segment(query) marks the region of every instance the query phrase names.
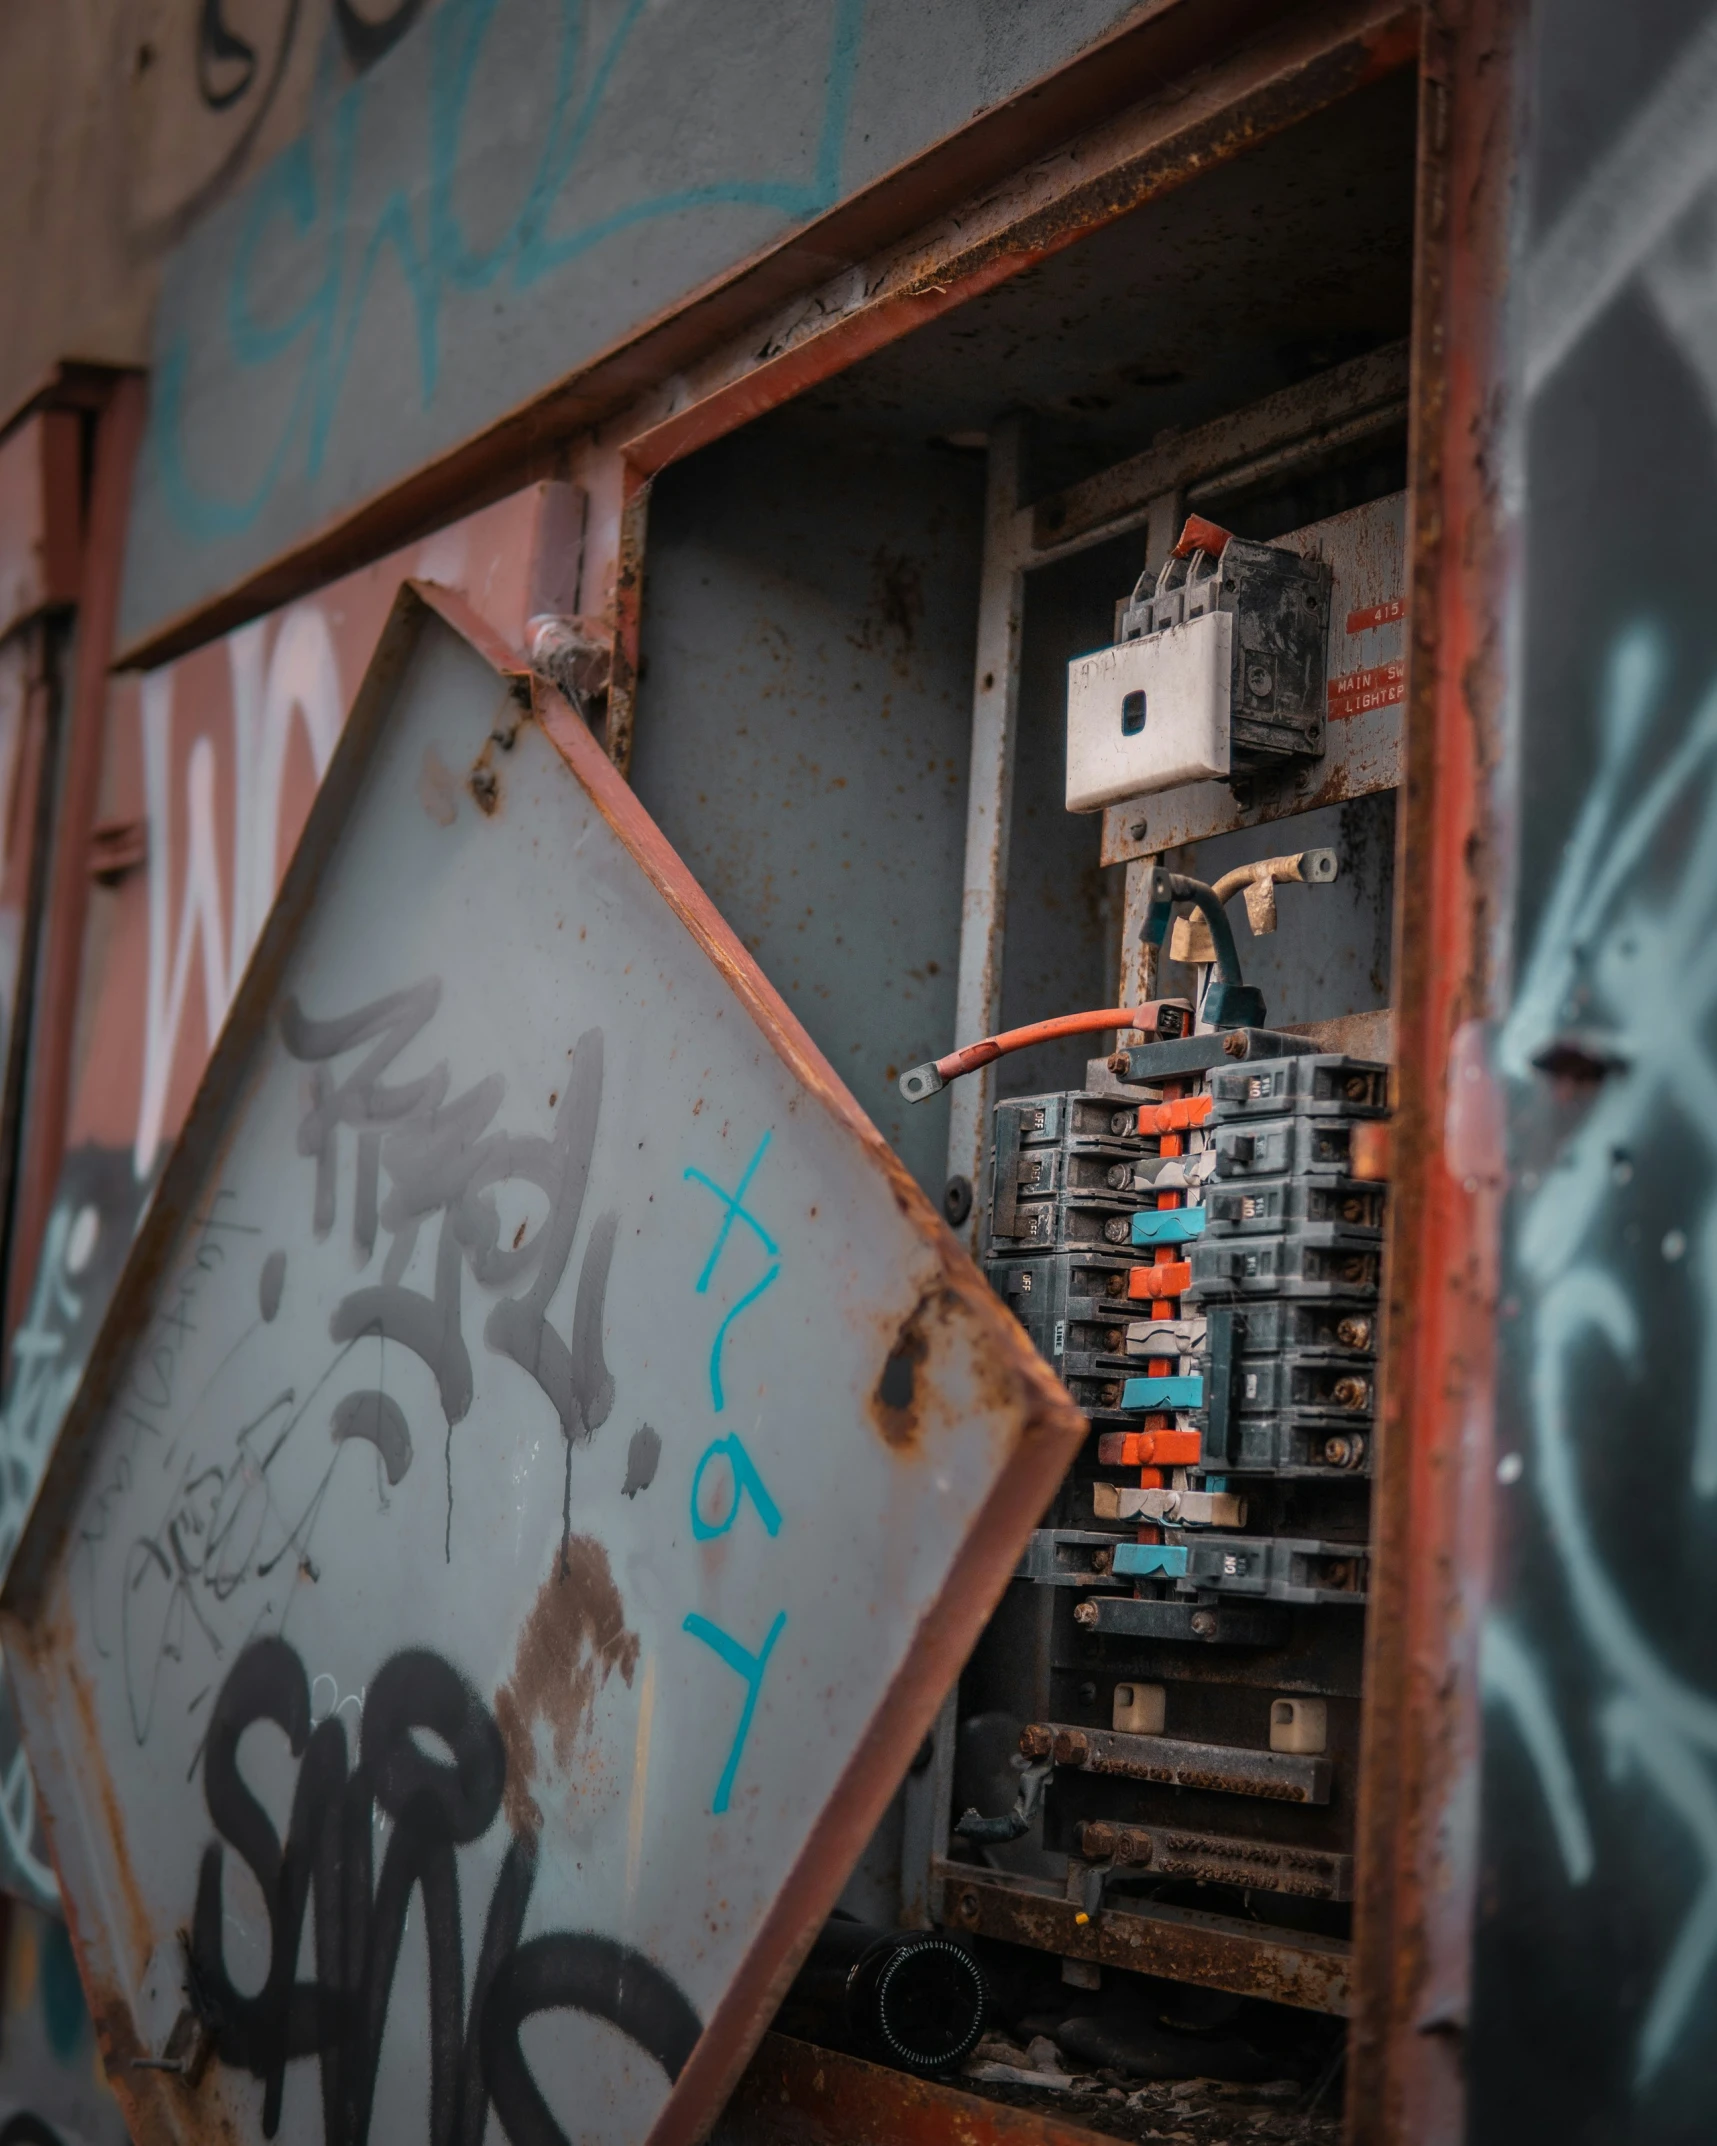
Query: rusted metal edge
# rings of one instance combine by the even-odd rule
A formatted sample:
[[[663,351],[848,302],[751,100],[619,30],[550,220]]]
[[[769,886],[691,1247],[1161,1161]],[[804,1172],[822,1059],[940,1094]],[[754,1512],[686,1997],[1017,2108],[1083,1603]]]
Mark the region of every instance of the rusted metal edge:
[[[59,1176],[70,1112],[73,1049],[89,887],[86,856],[97,807],[106,732],[107,696],[133,471],[143,432],[145,399],[141,374],[110,374],[108,398],[96,419],[93,480],[78,602],[78,623],[69,715],[51,781],[58,792],[32,1050],[24,1107],[26,1136],[10,1227],[3,1333],[8,1338],[24,1313]]]
[[[127,376],[143,377],[140,367],[74,359],[58,361],[39,377],[36,385],[0,418],[0,443],[4,443],[11,434],[40,410],[63,409],[98,414],[110,398],[116,381]]]
[[[1326,450],[1334,435],[1339,445],[1406,423],[1410,348],[1404,339],[1330,369],[1215,420],[1162,441],[1039,502],[1032,512],[1034,549],[1058,556],[1061,547],[1105,539],[1119,520],[1142,512],[1147,502],[1165,493],[1191,490],[1214,497],[1282,468],[1299,468],[1302,459]]]
[[[898,1676],[884,1693],[850,1762],[652,2131],[649,2146],[690,2146],[713,2108],[730,2092],[758,2032],[768,2023],[813,1938],[1013,1574],[1020,1548],[1087,1433],[1084,1419],[1022,1333],[999,1326],[989,1371],[1014,1386],[1020,1427],[1015,1452],[971,1525],[939,1594],[927,1608]],[[550,687],[537,695],[541,725],[596,804],[798,1079],[870,1152],[902,1211],[912,1215],[941,1253],[937,1287],[981,1318],[994,1321],[995,1297],[947,1226],[645,811],[591,733]]]
[[[922,2079],[772,2032],[763,2039],[711,2134],[711,2146],[1097,2146],[1103,2135],[1044,2113],[987,2100],[936,2080]]]
[[[1389,2146],[1465,2135],[1462,2053],[1472,1906],[1477,1624],[1489,1567],[1500,1161],[1450,1154],[1446,1142],[1455,1060],[1488,1081],[1481,1041],[1499,981],[1494,965],[1513,852],[1496,825],[1512,539],[1502,492],[1510,409],[1504,336],[1524,10],[1513,0],[1431,0],[1422,59],[1409,510],[1410,554],[1404,771],[1399,818],[1394,962],[1398,1067],[1373,1513],[1374,1583],[1369,1615],[1356,1842],[1356,2002],[1346,2103],[1349,2146]]]
[[[72,639],[63,622],[41,616],[21,630],[30,641],[30,673],[12,798],[13,838],[28,842],[28,860],[17,968],[12,989],[12,1013],[0,1070],[0,1213],[8,1230],[13,1226],[14,1198],[26,1161],[25,1114],[38,1016],[38,979],[44,939],[56,809],[56,742],[62,734],[67,661]],[[9,1235],[0,1241],[0,1326],[7,1295],[5,1280],[16,1252],[16,1240]]]
[[[371,498],[331,518],[236,586],[169,619],[119,652],[123,667],[154,667],[553,469],[569,441],[730,347],[743,375],[678,417],[659,410],[670,428],[635,457],[639,470],[656,470],[1161,192],[1415,57],[1417,9],[1398,0],[1343,0],[1314,14],[1281,0],[1158,0],[1107,40],[748,262],[681,299],[566,379]],[[929,225],[965,203],[964,226],[984,219],[983,194],[1053,148],[1174,86],[1176,103],[1211,112],[1202,138],[1185,140],[1167,170],[1093,179],[1066,201],[1038,199],[1013,233],[995,233],[974,258],[959,219],[937,232]],[[856,313],[842,295],[843,333],[813,332],[794,350],[778,349],[778,330],[761,331],[784,306],[811,323],[819,287],[893,247],[914,264],[878,296],[870,276]],[[1221,118],[1238,68],[1256,107],[1232,127]],[[766,387],[745,388],[759,346],[769,351]]]
[[[861,291],[845,276],[770,326],[760,343],[758,328],[674,384],[680,406],[624,441],[628,463],[650,473],[765,413],[825,378],[925,325],[1415,58],[1418,16],[1395,0],[1339,0],[1272,33],[1018,177],[1012,192],[976,205],[868,266]]]
[[[1353,1954],[1346,1941],[1167,1906],[1151,1909],[1108,1907],[1082,1922],[1080,1903],[1066,1898],[1047,1881],[1023,1880],[943,1860],[936,1869],[944,1890],[943,1922],[947,1928],[1061,1955],[1326,2013],[1346,2014],[1352,1998]]]
[[[638,802],[584,723],[453,592],[409,581],[402,586],[253,953],[92,1348],[0,1600],[0,1634],[16,1659],[27,1742],[68,1799],[100,1802],[123,1861],[124,1828],[91,1724],[74,1752],[54,1727],[53,1632],[39,1617],[69,1527],[88,1454],[148,1317],[158,1282],[252,1074],[253,1045],[376,748],[400,680],[431,615],[461,635],[534,710],[561,757],[792,1072],[882,1169],[898,1206],[912,1215],[940,1255],[934,1294],[993,1329],[986,1374],[1010,1389],[1015,1443],[906,1657],[651,2132],[651,2146],[690,2146],[732,2086],[1013,1571],[1018,1549],[1085,1436],[1085,1420],[1022,1334],[1014,1330],[952,1235]],[[117,2062],[139,2048],[107,1930],[73,1930],[81,1967]],[[142,2136],[169,2124],[171,2084],[156,2072],[127,2073],[123,2093]],[[128,1914],[134,1951],[148,1927],[133,1903]]]

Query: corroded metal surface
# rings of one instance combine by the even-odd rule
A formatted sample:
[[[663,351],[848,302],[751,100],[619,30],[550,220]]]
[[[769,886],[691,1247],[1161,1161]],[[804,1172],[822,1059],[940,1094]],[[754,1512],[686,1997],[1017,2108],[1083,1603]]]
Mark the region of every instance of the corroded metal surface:
[[[1049,2115],[988,2101],[939,2081],[916,2078],[778,2034],[766,2035],[711,2134],[711,2146],[1095,2146],[1100,2134]]]
[[[1507,0],[1442,0],[1427,10],[1421,97],[1406,708],[1395,975],[1396,1078],[1364,1735],[1356,1857],[1356,2007],[1348,2100],[1349,2137],[1360,2146],[1465,2136],[1462,2035],[1468,2017],[1479,1615],[1489,1568],[1498,1223],[1502,1186],[1500,1115],[1485,1040],[1500,988],[1498,920],[1513,857],[1497,826],[1511,545],[1503,492],[1508,396],[1501,337],[1508,292],[1520,11]]]
[[[4,1625],[93,2011],[134,2124],[146,2138],[370,2137],[479,2139],[489,2106],[511,2137],[690,2140],[710,2119],[913,1754],[1084,1424],[579,722],[454,600],[426,588],[403,598],[370,671],[114,1299],[7,1589]]]
[[[1318,2011],[1345,2013],[1351,2001],[1352,1965],[1350,1948],[1340,1940],[1249,1925],[1227,1918],[1164,1906],[1149,1912],[1106,1906],[1093,1916],[1048,1885],[944,1861],[937,1870],[944,1887],[943,1921],[954,1930],[1030,1945],[1036,1949]]]
[[[1327,560],[1334,574],[1327,662],[1328,703],[1324,753],[1318,758],[1294,762],[1280,772],[1255,772],[1234,782],[1201,783],[1109,806],[1103,814],[1103,863],[1131,861],[1239,827],[1259,825],[1398,786],[1402,778],[1402,735],[1405,682],[1406,499],[1399,492],[1278,539],[1283,546]]]

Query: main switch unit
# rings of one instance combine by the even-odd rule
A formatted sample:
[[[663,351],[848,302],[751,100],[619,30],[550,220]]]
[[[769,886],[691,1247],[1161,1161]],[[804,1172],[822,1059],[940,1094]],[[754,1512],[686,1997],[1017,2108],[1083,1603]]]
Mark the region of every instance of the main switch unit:
[[[1070,811],[1093,811],[1118,800],[1323,753],[1331,575],[1327,563],[1281,547],[1248,542],[1194,516],[1159,574],[1142,576],[1121,613],[1117,644],[1069,664],[1066,804]]]

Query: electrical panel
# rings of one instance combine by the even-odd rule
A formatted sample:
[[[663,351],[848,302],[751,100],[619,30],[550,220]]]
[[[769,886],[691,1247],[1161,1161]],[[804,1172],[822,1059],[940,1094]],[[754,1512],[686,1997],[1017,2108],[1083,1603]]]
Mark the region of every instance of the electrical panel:
[[[1043,1590],[1048,1653],[1015,1763],[1029,1787],[1014,1814],[966,1812],[955,1828],[977,1847],[1027,1830],[1085,1919],[1157,1903],[1324,1938],[1340,1934],[1351,1895],[1362,1609],[1367,1597],[1381,1246],[1387,1174],[1387,1067],[1314,1049],[1306,1038],[1250,1027],[1146,1044],[1118,1054],[1108,1087],[1005,1100],[994,1107],[985,1273],[1086,1411],[1091,1436],[1020,1566],[1019,1581]]]
[[[1117,643],[1069,663],[1066,804],[1071,812],[1093,811],[1118,800],[1323,753],[1331,579],[1328,564],[1282,547],[1248,542],[1194,516],[1160,572],[1143,576],[1120,614]]]

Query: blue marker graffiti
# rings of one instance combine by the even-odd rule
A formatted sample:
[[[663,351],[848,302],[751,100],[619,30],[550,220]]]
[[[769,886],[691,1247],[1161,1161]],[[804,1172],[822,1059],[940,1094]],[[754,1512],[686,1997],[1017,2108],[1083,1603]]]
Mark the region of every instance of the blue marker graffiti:
[[[749,1496],[770,1538],[779,1534],[783,1518],[738,1436],[732,1434],[712,1442],[700,1459],[693,1478],[690,1503],[693,1535],[696,1540],[713,1540],[725,1535],[737,1521],[742,1497]],[[732,1472],[732,1491],[724,1517],[715,1521],[706,1520],[702,1509],[701,1490],[706,1471],[718,1458],[725,1458]]]
[[[254,486],[241,498],[222,497],[192,476],[185,435],[185,390],[192,349],[186,336],[168,345],[157,358],[150,441],[170,513],[188,538],[204,544],[233,537],[254,523],[296,453],[307,481],[320,474],[375,275],[387,255],[403,277],[414,312],[419,406],[429,409],[439,383],[444,297],[489,288],[505,275],[515,291],[527,291],[596,247],[644,223],[741,205],[773,210],[789,223],[809,220],[840,199],[842,153],[859,53],[862,0],[834,0],[817,151],[808,177],[735,179],[669,189],[554,229],[555,213],[566,209],[615,72],[645,10],[644,0],[628,0],[612,30],[590,54],[585,0],[560,0],[554,46],[552,112],[518,209],[490,245],[473,248],[453,204],[469,98],[500,0],[447,0],[418,33],[430,40],[424,166],[393,188],[367,221],[353,206],[354,180],[373,79],[363,76],[258,178],[239,229],[225,305],[228,356],[241,372],[266,368],[301,348],[301,369],[276,441]],[[295,243],[315,247],[309,295],[279,320],[261,318],[252,294],[277,274]]]
[[[703,1185],[721,1201],[726,1211],[696,1286],[697,1293],[706,1295],[735,1222],[742,1222],[755,1234],[772,1263],[759,1281],[732,1305],[717,1328],[710,1350],[709,1378],[713,1408],[718,1415],[725,1410],[725,1393],[721,1376],[722,1353],[729,1330],[740,1315],[759,1299],[780,1274],[779,1245],[757,1217],[744,1204],[745,1196],[772,1139],[772,1131],[765,1131],[733,1194],[728,1192],[700,1169],[688,1166],[683,1173],[685,1180]]]
[[[719,1815],[727,1812],[733,1785],[753,1717],[764,1673],[774,1646],[787,1620],[783,1610],[777,1614],[759,1651],[754,1655],[709,1620],[696,1612],[686,1614],[682,1629],[707,1645],[746,1682],[746,1694],[733,1742],[712,1803],[712,1813]]]

